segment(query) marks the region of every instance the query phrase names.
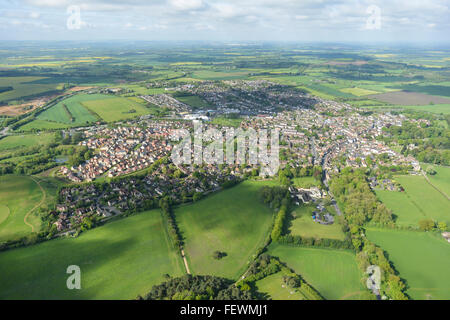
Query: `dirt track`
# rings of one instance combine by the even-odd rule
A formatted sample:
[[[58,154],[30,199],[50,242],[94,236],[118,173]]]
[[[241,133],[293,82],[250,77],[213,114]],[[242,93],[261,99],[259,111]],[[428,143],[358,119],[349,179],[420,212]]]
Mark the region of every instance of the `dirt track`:
[[[24,223],[32,228],[32,232],[35,232],[35,230],[34,226],[27,221],[27,219],[31,213],[43,204],[46,199],[46,193],[45,191],[40,184],[35,178],[31,177],[30,177],[39,187],[40,188],[43,195],[43,196],[40,202],[29,211],[27,213],[24,218]]]

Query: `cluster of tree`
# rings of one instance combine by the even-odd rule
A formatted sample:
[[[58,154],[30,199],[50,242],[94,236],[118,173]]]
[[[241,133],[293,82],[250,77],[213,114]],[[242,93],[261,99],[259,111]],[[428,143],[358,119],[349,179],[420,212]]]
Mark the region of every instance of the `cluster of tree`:
[[[380,292],[388,297],[388,298],[396,300],[407,300],[408,298],[404,291],[406,290],[406,286],[402,279],[400,278],[388,259],[384,251],[368,240],[364,235],[362,228],[353,225],[350,230],[352,234],[354,246],[357,253],[356,257],[358,266],[362,272],[366,273],[368,266],[375,265],[379,267],[381,271],[381,285]]]
[[[377,198],[370,188],[367,182],[365,173],[360,169],[354,170],[351,168],[345,168],[342,172],[331,180],[330,189],[338,201],[343,205],[345,217],[349,225],[353,224],[362,225],[367,222],[370,221],[386,226],[392,226],[394,223],[391,211],[382,203]]]
[[[436,222],[431,219],[422,219],[424,220],[420,220],[418,224],[421,231],[434,231],[434,230],[443,232],[447,231],[447,224],[444,222]]]
[[[80,146],[82,147],[75,148],[73,153],[69,156],[68,161],[67,161],[69,166],[77,166],[88,160],[92,157],[93,153],[92,150],[85,146]]]
[[[63,109],[70,121],[70,122],[74,122],[75,119],[70,111],[67,107],[66,104],[62,104]]]
[[[292,288],[298,288],[303,291],[307,291],[312,300],[321,300],[323,299],[317,291],[308,284],[298,275],[294,271],[290,269],[277,258],[266,254],[261,254],[251,265],[247,271],[248,275],[247,277],[239,281],[236,285],[244,291],[250,291],[260,299],[265,297],[264,295],[258,292],[255,285],[256,281],[263,279],[271,275],[279,272],[283,272],[283,282],[288,286]]]
[[[367,184],[366,178],[362,170],[354,170],[350,168],[345,168],[339,176],[333,178],[330,185],[331,190],[344,207],[344,216],[347,233],[350,235],[351,243],[357,254],[357,260],[360,270],[365,273],[368,267],[372,265],[379,266],[382,272],[381,285],[381,293],[391,299],[400,300],[405,300],[409,298],[404,293],[406,286],[393,267],[382,249],[378,247],[367,239],[361,226],[365,222],[371,220],[391,227],[394,226],[391,213],[384,208],[379,211],[380,203],[370,189]]]
[[[214,251],[213,253],[213,257],[215,260],[219,260],[228,255],[224,252],[220,251],[216,250],[218,251]]]
[[[170,278],[166,281],[158,285],[153,286],[150,292],[142,297],[138,295],[137,300],[251,300],[255,298],[250,291],[245,291],[233,285],[233,281],[223,278],[212,276],[199,276],[185,275],[185,276],[174,278]]]
[[[263,202],[269,206],[274,209],[279,208],[278,212],[276,216],[273,228],[271,233],[271,237],[272,241],[277,241],[283,232],[285,226],[287,213],[289,209],[291,200],[289,190],[283,187],[270,187],[266,186],[261,188],[260,193],[261,198]]]
[[[4,161],[0,165],[0,175],[15,173],[16,174],[25,174],[29,175],[38,173],[51,168],[58,164],[53,159],[62,152],[54,141],[48,145],[35,146],[24,148],[14,152],[11,152],[0,159]]]
[[[268,205],[271,209],[276,209],[280,208],[283,204],[288,206],[290,200],[289,191],[287,188],[283,187],[273,187],[265,186],[260,189],[260,197],[264,204]]]
[[[246,278],[238,282],[237,285],[241,287],[246,283],[255,282],[268,276],[276,273],[281,270],[281,264],[278,259],[274,258],[267,254],[261,254],[251,265],[247,271],[248,275]]]
[[[27,159],[21,161],[17,163],[11,162],[5,162],[0,165],[0,175],[13,174],[23,174],[30,175],[38,173],[57,166],[57,163],[53,161],[53,156],[48,154],[39,154]]]
[[[0,251],[5,251],[11,249],[27,246],[42,242],[46,240],[48,240],[48,232],[46,231],[42,231],[38,233],[32,233],[17,239],[10,239],[4,242],[0,242]]]
[[[287,209],[288,209],[287,205],[282,205],[279,210],[275,219],[274,225],[271,233],[271,237],[272,241],[278,241],[282,234],[286,221]]]
[[[222,183],[221,187],[223,188],[221,189],[227,189],[232,187],[240,183],[242,181],[239,179],[235,179],[231,180],[228,180],[223,183]]]
[[[0,93],[1,93],[13,90],[13,87],[11,86],[1,86],[0,89]]]
[[[172,202],[170,197],[167,196],[162,198],[159,201],[159,206],[161,209],[165,220],[167,225],[168,232],[173,242],[174,246],[179,247],[181,247],[183,243],[181,234],[176,223],[175,216],[172,207]]]
[[[383,128],[386,134],[379,138],[387,142],[395,142],[402,146],[401,153],[405,155],[412,155],[420,161],[430,163],[446,165],[450,165],[450,129],[443,125],[438,121],[431,121],[431,125],[427,126],[424,122],[419,126],[415,123],[406,121],[400,126],[392,126],[388,128]],[[414,148],[409,148],[409,145],[414,145]]]
[[[79,132],[75,132],[75,133],[71,135],[67,134],[63,136],[62,132],[60,131],[58,131],[58,137],[63,145],[76,145],[76,144],[84,139],[84,137],[83,133]]]
[[[353,249],[353,245],[351,239],[347,238],[344,240],[332,239],[324,238],[318,239],[306,237],[302,237],[297,235],[285,235],[278,240],[278,243],[286,245],[297,246],[313,246],[320,247],[325,248],[323,247],[342,249]]]
[[[281,184],[288,186],[292,185],[292,179],[302,177],[313,177],[319,182],[321,181],[322,171],[322,166],[304,166],[292,167],[286,166],[285,168],[281,169],[278,174],[279,179]]]

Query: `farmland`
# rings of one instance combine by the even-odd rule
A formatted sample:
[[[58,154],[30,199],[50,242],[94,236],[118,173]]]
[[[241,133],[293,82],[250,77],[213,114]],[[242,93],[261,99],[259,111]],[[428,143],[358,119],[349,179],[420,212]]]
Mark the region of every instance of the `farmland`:
[[[449,201],[441,194],[425,181],[424,177],[416,176],[397,176],[397,181],[405,188],[405,192],[412,198],[421,210],[428,217],[441,221],[446,221],[450,223],[450,216]]]
[[[378,93],[376,91],[360,88],[355,87],[353,88],[346,88],[339,90],[345,93],[349,93],[355,96],[364,96]]]
[[[25,131],[23,132],[38,130],[40,131],[60,129],[66,129],[72,127],[72,125],[70,124],[60,123],[43,120],[35,120],[25,124],[18,129],[21,131]]]
[[[197,96],[196,96],[190,95],[192,96],[176,96],[176,99],[179,100],[179,101],[189,105],[195,109],[198,108],[205,108],[210,107],[208,103],[202,99]]]
[[[246,181],[237,186],[213,195],[190,206],[183,206],[176,210],[176,218],[185,241],[185,248],[191,271],[195,274],[211,274],[235,279],[242,273],[258,247],[262,245],[268,233],[274,212],[260,202],[258,190],[265,184],[273,185],[273,182],[258,182]],[[213,259],[213,252],[217,250],[226,253],[226,256],[219,260]]]
[[[368,96],[369,98],[396,105],[403,105],[407,106],[414,105],[437,104],[450,104],[450,99],[442,97],[429,95],[421,93],[416,92],[402,91],[397,91],[393,92],[384,93],[373,95]]]
[[[2,285],[0,289],[0,299],[134,299],[139,294],[143,294],[151,289],[152,285],[162,282],[165,273],[174,276],[179,276],[183,274],[183,267],[176,251],[169,247],[159,211],[154,210],[113,222],[82,234],[77,238],[67,238],[54,240],[28,247],[0,253],[0,272],[2,276]],[[66,270],[69,265],[79,265],[82,275],[81,290],[68,290],[66,286],[67,275]],[[42,263],[46,261],[51,261],[51,263]]]
[[[37,119],[42,120],[50,121],[67,124],[77,125],[81,125],[96,121],[98,118],[91,114],[82,104],[85,101],[109,98],[108,96],[104,95],[92,95],[80,94],[68,98],[61,101],[54,106],[38,115]]]
[[[402,278],[406,279],[408,285],[407,294],[414,299],[450,299],[450,289],[448,285],[450,281],[448,270],[450,263],[450,255],[449,244],[439,237],[431,233],[419,232],[369,229],[367,232],[367,237],[388,252],[390,259]]]
[[[450,114],[450,104],[439,104],[417,105],[397,105],[383,106],[372,104],[365,104],[367,105],[363,105],[363,107],[372,108],[370,109],[389,110],[396,110],[394,111],[409,110],[422,111],[440,114]]]
[[[432,185],[414,168],[416,175],[398,176],[398,172],[409,172],[416,161],[445,164],[449,161],[448,136],[450,105],[449,50],[424,50],[416,55],[403,47],[385,48],[358,46],[335,47],[322,44],[225,44],[181,46],[127,43],[122,46],[99,44],[73,51],[62,44],[50,49],[33,44],[26,47],[12,44],[0,56],[0,104],[4,104],[0,121],[0,200],[0,249],[0,278],[0,299],[132,299],[171,277],[183,275],[188,269],[194,275],[211,275],[224,277],[233,282],[243,275],[254,274],[254,259],[268,241],[278,212],[280,217],[271,242],[263,252],[284,263],[327,299],[369,299],[365,283],[363,254],[372,249],[365,240],[364,235],[377,244],[408,285],[408,294],[415,299],[448,299],[448,245],[437,233],[405,232],[398,229],[417,229],[419,220],[430,219],[450,225],[449,201],[442,193],[450,194],[450,168],[433,164],[437,175],[427,175]],[[259,165],[234,164],[179,166],[169,155],[175,142],[169,137],[178,129],[192,130],[191,118],[208,117],[204,127],[220,129],[225,126],[259,129],[281,128],[280,174],[272,179],[256,177],[261,170]],[[291,207],[287,200],[289,196],[297,202],[294,189],[289,194],[276,190],[285,197],[264,205],[259,192],[262,186],[326,187],[316,176],[320,167],[330,175],[330,185],[354,171],[349,181],[342,180],[333,192],[344,214],[338,217],[330,201],[333,196],[306,191],[315,201]],[[282,271],[248,282],[251,290],[259,291],[265,298],[301,300],[315,298],[284,284]],[[82,274],[82,290],[66,290],[66,270],[68,265],[80,265]],[[325,226],[312,220],[311,213],[322,203],[335,218],[334,224]],[[391,185],[380,181],[385,179],[400,183],[405,192],[386,191]],[[368,186],[374,176],[376,196],[392,211],[394,218],[377,200]],[[227,180],[244,182],[219,191],[215,188]],[[76,230],[76,236],[47,240],[69,230]],[[392,299],[404,296],[383,288],[382,293]],[[183,249],[187,263],[187,269],[178,249]],[[371,257],[370,264],[385,260]],[[141,95],[160,95],[147,100]],[[176,103],[165,94],[187,105]],[[392,229],[373,229],[381,225]],[[20,238],[16,243],[5,243]]]
[[[440,190],[445,193],[445,194],[450,196],[450,167],[441,166],[435,165],[431,165],[431,167],[436,171],[436,175],[430,175],[428,174],[427,176],[433,185],[434,185]],[[423,165],[425,171],[430,165],[425,164],[421,164]]]
[[[0,140],[0,152],[8,150],[13,150],[18,149],[23,147],[27,147],[34,146],[40,144],[45,145],[43,144],[48,144],[54,141],[55,136],[51,133],[45,133],[37,135],[35,134],[19,135],[14,135],[8,136]]]
[[[440,193],[427,183],[424,177],[420,176],[397,176],[396,180],[402,185],[405,190],[404,192],[397,192],[381,190],[376,191],[377,197],[391,209],[397,218],[397,224],[402,225],[416,226],[419,220],[430,218],[435,220],[450,223],[450,218],[449,201]]]
[[[364,289],[361,282],[362,275],[357,267],[354,254],[348,251],[344,251],[327,249],[305,248],[277,245],[271,245],[269,249],[269,254],[279,257],[281,261],[285,262],[289,268],[294,269],[296,273],[300,274],[304,279],[316,289],[327,299],[359,299],[363,293]]]
[[[342,240],[345,238],[345,234],[342,232],[341,227],[338,223],[334,223],[331,225],[323,225],[317,222],[314,222],[311,216],[314,206],[305,206],[303,205],[298,207],[293,210],[292,214],[295,218],[291,220],[290,233],[293,235],[298,235],[303,237],[314,238],[318,239],[323,238]]]
[[[283,275],[282,271],[277,273],[269,276],[256,282],[256,286],[259,292],[268,295],[267,299],[268,298],[274,300],[305,300],[304,296],[298,291],[288,287],[283,282]]]
[[[122,97],[109,97],[94,100],[90,100],[82,102],[83,106],[84,106],[97,115],[106,122],[110,122],[134,118],[142,115],[150,113],[149,109],[142,105],[132,100]]]
[[[293,184],[295,187],[308,188],[313,187],[311,186],[316,186],[320,184],[314,177],[300,177],[296,178],[293,178]]]
[[[11,86],[13,90],[2,92],[0,94],[0,105],[9,102],[7,101],[19,100],[19,101],[26,97],[35,96],[57,91],[62,89],[61,85],[55,84],[50,84],[36,83],[37,80],[45,79],[45,77],[25,76],[21,77],[0,77],[0,87],[4,87]]]
[[[0,225],[9,217],[10,211],[8,206],[1,204],[0,205]]]

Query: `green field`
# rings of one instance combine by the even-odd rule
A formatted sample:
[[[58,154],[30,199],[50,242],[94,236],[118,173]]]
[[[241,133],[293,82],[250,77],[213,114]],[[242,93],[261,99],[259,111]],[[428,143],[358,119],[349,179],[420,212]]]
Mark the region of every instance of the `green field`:
[[[297,187],[305,188],[309,188],[313,186],[317,186],[320,185],[320,182],[318,181],[313,177],[299,177],[297,178],[293,178],[292,181],[294,186]]]
[[[376,190],[376,194],[381,201],[392,211],[396,218],[396,224],[400,226],[418,226],[418,221],[427,218],[427,216],[414,200],[411,201],[411,197],[405,192],[396,192],[385,190]]]
[[[260,280],[256,282],[256,285],[258,292],[266,294],[266,298],[273,300],[303,300],[305,299],[303,295],[295,289],[290,288],[283,283],[283,272],[278,272]]]
[[[254,253],[263,243],[269,231],[274,213],[260,201],[258,191],[264,185],[275,183],[270,181],[263,182],[251,181],[245,181],[239,185],[210,196],[193,205],[185,206],[176,210],[176,218],[180,229],[185,240],[185,250],[188,257],[189,265],[192,273],[201,275],[208,274],[236,279],[241,275]],[[220,260],[213,259],[213,253],[216,249],[228,255]]]
[[[82,102],[83,105],[96,114],[101,118],[107,122],[111,122],[129,119],[133,118],[150,113],[151,111],[144,106],[140,104],[133,100],[122,97],[109,97],[105,99],[90,100]]]
[[[222,126],[235,127],[235,128],[239,127],[242,121],[242,118],[233,118],[219,117],[215,117],[217,118],[213,118],[211,122],[212,124],[216,124]]]
[[[30,146],[50,144],[55,139],[55,135],[52,133],[46,133],[42,134],[18,135],[8,136],[0,140],[0,151],[12,150],[17,149],[23,147],[30,147]]]
[[[93,100],[113,98],[107,95],[93,94],[80,94],[68,98],[61,101],[54,106],[43,112],[38,115],[37,119],[41,120],[45,120],[68,124],[81,125],[99,120],[83,106],[82,102]],[[70,115],[64,110],[64,104],[70,113]],[[74,119],[71,122],[70,116]]]
[[[362,107],[368,108],[379,109],[388,109],[407,110],[424,111],[433,113],[444,114],[450,114],[450,104],[439,104],[429,105],[431,104],[425,105],[415,105],[409,106],[395,105],[383,106],[367,104]]]
[[[3,204],[0,204],[0,226],[8,217],[10,213],[9,207]]]
[[[41,130],[62,129],[73,127],[73,125],[71,124],[58,123],[49,121],[41,120],[34,120],[20,127],[19,130],[24,131]]]
[[[450,299],[450,275],[448,271],[450,264],[450,244],[445,241],[441,238],[429,233],[421,232],[368,229],[366,233],[367,237],[388,252],[390,262],[391,260],[402,278],[406,280],[408,288],[406,293],[414,299]]]
[[[346,88],[340,89],[340,91],[345,93],[349,93],[355,96],[362,96],[379,93],[379,92],[371,90],[359,88],[358,87],[354,87],[352,88]]]
[[[400,225],[406,225],[417,226],[419,220],[430,218],[439,221],[443,221],[450,225],[450,212],[449,201],[440,193],[429,184],[428,184],[423,176],[396,176],[396,180],[402,185],[405,190],[404,192],[394,192],[381,190],[377,190],[376,194],[385,205],[392,210],[393,214],[397,217],[396,223]]]
[[[248,78],[248,74],[247,72],[239,71],[231,71],[225,72],[225,71],[203,70],[198,70],[200,71],[195,71],[192,75],[192,77],[197,79],[204,80],[225,80],[240,79],[244,79]]]
[[[68,238],[52,240],[40,244],[25,248],[16,249],[0,253],[0,271],[2,282],[0,289],[0,299],[134,299],[139,294],[143,294],[149,291],[152,286],[163,281],[163,275],[179,276],[184,273],[182,263],[178,253],[173,249],[169,248],[169,243],[162,223],[161,214],[157,209],[113,222],[81,234],[78,238]],[[81,270],[81,290],[69,290],[66,286],[67,277],[66,270],[69,265],[78,265]]]
[[[7,176],[0,176],[0,241],[14,239],[29,234],[32,230],[30,225],[25,224],[25,220],[34,227],[34,231],[39,231],[40,225],[40,219],[37,215],[36,209],[39,204],[45,200],[43,192],[35,181],[30,177],[5,175]]]
[[[181,102],[182,102],[194,108],[194,109],[199,108],[207,108],[211,106],[204,100],[197,96],[192,95],[190,96],[179,96],[181,97],[175,96],[176,97],[174,98]]]
[[[297,247],[272,244],[269,248],[269,254],[280,258],[280,260],[286,263],[288,267],[294,269],[297,274],[299,274],[325,298],[330,300],[347,299],[360,299],[362,294],[366,291],[361,283],[362,275],[357,267],[354,254],[348,251]]]
[[[450,196],[450,167],[441,166],[435,165],[421,164],[422,166],[425,170],[430,166],[436,171],[436,175],[427,175],[431,183],[448,196]]]
[[[53,91],[61,89],[61,86],[58,84],[52,84],[32,83],[38,80],[45,79],[45,77],[26,76],[22,77],[0,77],[0,87],[6,87],[10,86],[14,88],[12,90],[0,93],[0,103],[13,100],[19,100],[24,97],[49,93]]]
[[[290,233],[293,235],[298,235],[304,237],[320,239],[321,238],[325,238],[343,240],[345,239],[345,235],[342,230],[340,225],[336,223],[329,225],[323,225],[319,223],[313,221],[311,214],[314,209],[314,206],[308,206],[302,205],[295,208],[292,214],[295,218],[291,220]]]

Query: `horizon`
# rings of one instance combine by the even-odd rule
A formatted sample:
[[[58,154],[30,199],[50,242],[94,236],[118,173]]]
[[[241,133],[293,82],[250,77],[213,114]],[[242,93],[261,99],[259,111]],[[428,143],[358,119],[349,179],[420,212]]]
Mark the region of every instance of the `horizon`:
[[[237,1],[195,0],[160,0],[152,1],[130,0],[109,2],[104,0],[94,0],[87,3],[81,0],[7,0],[0,15],[0,38],[4,41],[67,41],[112,41],[207,41],[230,42],[290,42],[385,43],[449,43],[450,24],[447,19],[450,11],[449,0],[435,0],[424,3],[419,2],[401,1],[394,3],[387,1],[304,1],[300,3],[289,0],[282,1],[268,0],[259,1],[249,0],[241,4]]]

